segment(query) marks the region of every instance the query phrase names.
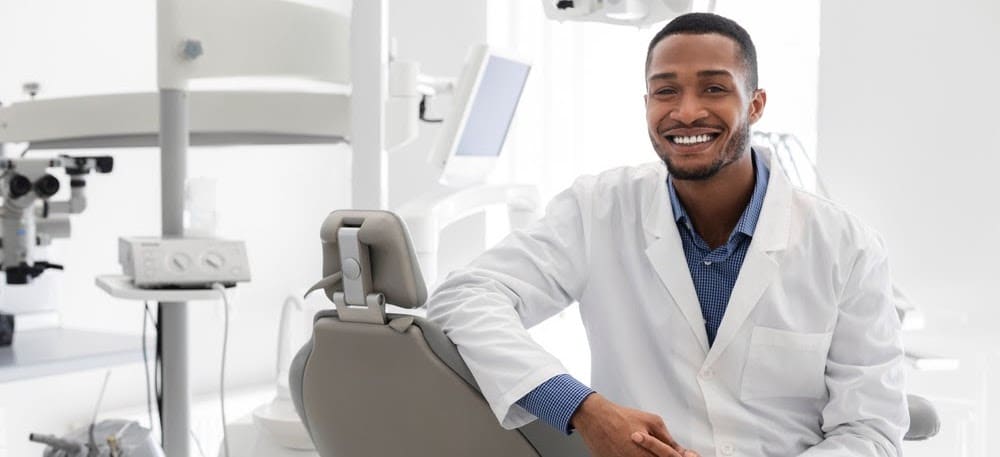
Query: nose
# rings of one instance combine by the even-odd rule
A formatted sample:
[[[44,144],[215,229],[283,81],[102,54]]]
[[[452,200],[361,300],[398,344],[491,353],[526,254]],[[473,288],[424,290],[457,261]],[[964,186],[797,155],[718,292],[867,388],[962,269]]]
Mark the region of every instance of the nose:
[[[686,125],[693,125],[696,121],[708,117],[708,112],[695,94],[686,93],[681,95],[679,102],[669,113],[670,119]]]

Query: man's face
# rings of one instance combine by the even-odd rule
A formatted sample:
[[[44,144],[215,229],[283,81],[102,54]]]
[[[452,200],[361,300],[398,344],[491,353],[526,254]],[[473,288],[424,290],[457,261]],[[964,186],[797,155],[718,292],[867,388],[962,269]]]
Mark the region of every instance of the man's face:
[[[660,41],[653,50],[647,75],[647,93],[645,97],[648,129],[652,145],[675,179],[706,180],[728,165],[736,161],[749,150],[749,127],[759,119],[767,97],[762,90],[749,91],[745,82],[747,77],[739,46],[734,40],[719,34],[681,35],[670,36]]]

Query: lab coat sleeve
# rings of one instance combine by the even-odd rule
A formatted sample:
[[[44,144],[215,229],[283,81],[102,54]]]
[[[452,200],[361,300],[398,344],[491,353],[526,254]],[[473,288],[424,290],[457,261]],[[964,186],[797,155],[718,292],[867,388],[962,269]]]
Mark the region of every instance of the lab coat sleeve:
[[[549,205],[544,217],[524,230],[515,232],[474,260],[469,266],[451,273],[430,298],[427,306],[429,319],[439,324],[454,343],[474,376],[485,398],[502,426],[511,430],[537,419],[515,403],[545,381],[567,371],[563,364],[534,341],[526,329],[559,312],[579,297],[586,283],[587,268],[586,227],[585,202],[588,187],[585,180],[578,180],[574,186],[555,197]]]
[[[909,424],[909,419],[905,391],[904,355],[900,339],[900,323],[894,308],[886,251],[877,235],[869,234],[867,246],[856,257],[839,302],[839,312],[828,356],[826,378],[829,400],[822,413],[822,427],[825,439],[805,452],[802,457],[869,456],[896,457],[902,455],[901,442]]]

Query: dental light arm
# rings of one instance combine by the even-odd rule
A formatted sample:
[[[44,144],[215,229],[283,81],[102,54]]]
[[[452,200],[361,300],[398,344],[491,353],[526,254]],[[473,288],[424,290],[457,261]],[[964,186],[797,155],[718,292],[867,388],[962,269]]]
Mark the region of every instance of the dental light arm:
[[[47,269],[63,269],[59,265],[36,259],[36,247],[50,245],[52,238],[64,238],[70,235],[69,215],[82,213],[86,207],[86,176],[92,171],[99,173],[110,173],[113,168],[113,158],[108,156],[90,157],[61,156],[56,158],[14,158],[0,159],[0,197],[4,198],[0,212],[0,242],[2,246],[0,265],[6,275],[7,284],[28,284]],[[61,188],[59,179],[48,172],[52,168],[62,168],[70,178],[70,199],[63,201],[49,201]]]
[[[414,250],[419,260],[425,281],[430,287],[438,284],[438,254],[441,232],[450,225],[471,215],[482,211],[490,206],[500,204],[506,206],[511,230],[523,228],[540,217],[541,205],[537,187],[528,185],[515,185],[486,185],[460,189],[446,189],[419,197],[397,209],[398,213],[405,221],[413,241]]]

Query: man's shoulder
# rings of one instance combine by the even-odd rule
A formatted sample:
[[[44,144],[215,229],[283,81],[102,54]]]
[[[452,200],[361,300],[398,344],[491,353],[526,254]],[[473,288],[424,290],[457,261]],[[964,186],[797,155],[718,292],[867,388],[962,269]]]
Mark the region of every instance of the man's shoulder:
[[[867,247],[870,243],[882,244],[881,237],[876,230],[848,208],[838,202],[804,189],[793,187],[792,192],[792,199],[793,211],[798,213],[797,219],[811,230],[826,233],[830,237],[829,242],[838,239]]]

